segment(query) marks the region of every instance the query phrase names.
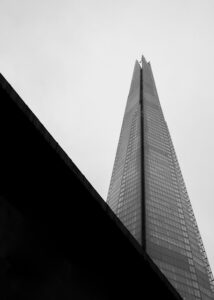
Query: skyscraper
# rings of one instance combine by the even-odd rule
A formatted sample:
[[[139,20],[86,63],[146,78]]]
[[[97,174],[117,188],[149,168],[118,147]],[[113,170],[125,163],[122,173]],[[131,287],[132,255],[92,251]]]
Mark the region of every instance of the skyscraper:
[[[142,57],[141,64],[136,62],[127,102],[118,146],[108,195],[107,202],[115,213],[129,230],[184,299],[214,299],[214,290],[213,277],[204,248],[179,166],[169,132],[160,104],[150,64]]]

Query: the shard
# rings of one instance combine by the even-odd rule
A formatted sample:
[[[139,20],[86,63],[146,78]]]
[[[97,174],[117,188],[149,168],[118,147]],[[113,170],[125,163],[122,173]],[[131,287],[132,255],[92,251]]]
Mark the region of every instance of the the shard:
[[[127,102],[112,175],[107,202],[112,209],[149,255],[156,264],[184,299],[214,299],[213,277],[204,248],[179,166],[166,122],[160,104],[150,64],[142,57],[141,63],[136,61],[129,94]]]

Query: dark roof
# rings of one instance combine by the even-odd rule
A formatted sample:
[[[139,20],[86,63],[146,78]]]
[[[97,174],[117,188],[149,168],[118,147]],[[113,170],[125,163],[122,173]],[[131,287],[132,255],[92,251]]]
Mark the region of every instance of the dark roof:
[[[141,294],[150,293],[149,299],[154,299],[158,297],[165,299],[181,299],[169,282],[135,240],[92,186],[46,129],[1,74],[0,76],[0,133],[1,145],[0,149],[1,181],[1,196],[17,211],[22,215],[30,231],[33,238],[39,245],[46,257],[50,257],[54,260],[62,258],[76,270],[81,270],[81,281],[96,282],[102,294],[111,296],[102,299],[129,299]],[[72,285],[72,279],[68,284]]]

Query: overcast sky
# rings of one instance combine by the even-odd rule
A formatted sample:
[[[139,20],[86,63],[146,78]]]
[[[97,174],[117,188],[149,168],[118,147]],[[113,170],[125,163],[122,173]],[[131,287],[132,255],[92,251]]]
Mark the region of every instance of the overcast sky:
[[[124,111],[135,61],[143,54],[151,63],[162,107],[172,138],[191,201],[213,271],[214,268],[214,133],[214,0],[131,0],[87,0],[0,0],[0,71],[42,122],[104,199],[106,198]]]

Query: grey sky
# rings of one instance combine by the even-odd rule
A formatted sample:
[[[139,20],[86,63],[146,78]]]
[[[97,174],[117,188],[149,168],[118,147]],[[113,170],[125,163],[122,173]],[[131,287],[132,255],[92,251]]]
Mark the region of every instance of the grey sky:
[[[214,220],[213,216],[214,206],[214,138],[213,134],[214,122],[213,115],[214,111],[214,0],[138,0],[127,1],[123,0],[106,1],[82,0],[75,1],[57,0],[0,0],[0,71],[39,118],[99,193],[106,199],[114,159],[135,59],[139,59],[142,53],[151,63],[163,111],[168,124],[196,217],[213,271],[214,269]]]

